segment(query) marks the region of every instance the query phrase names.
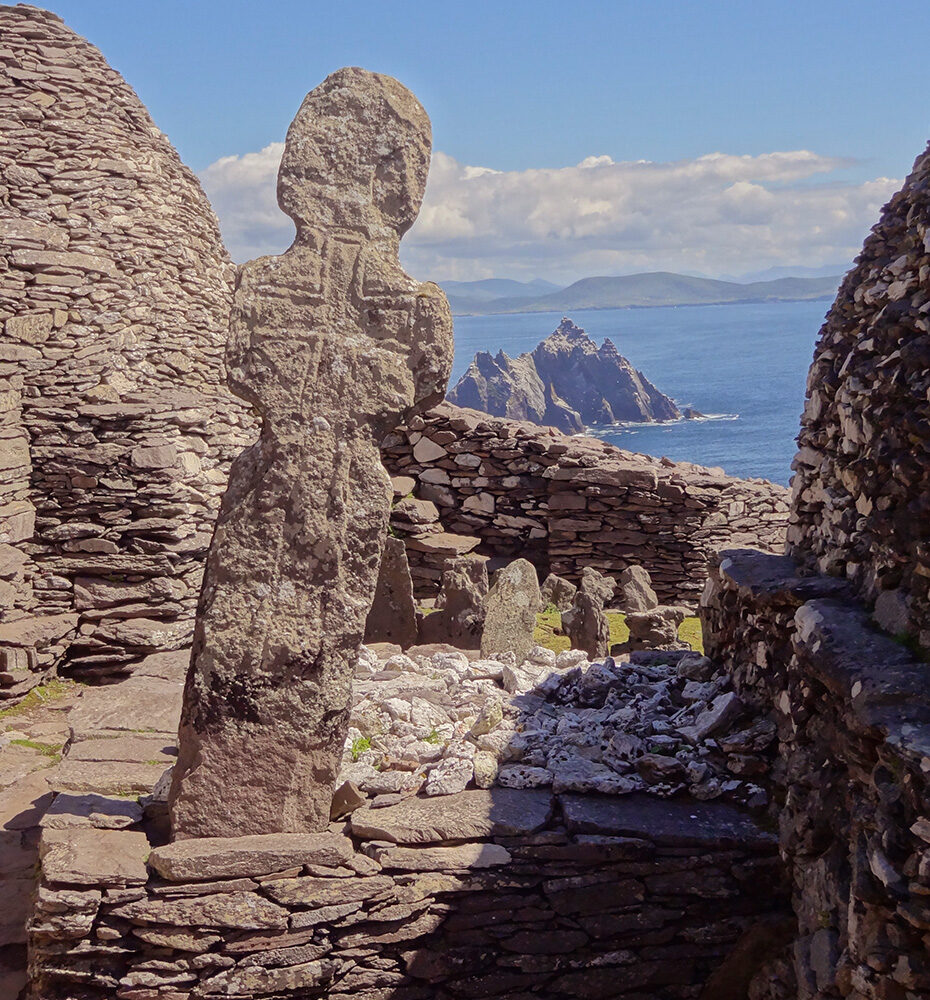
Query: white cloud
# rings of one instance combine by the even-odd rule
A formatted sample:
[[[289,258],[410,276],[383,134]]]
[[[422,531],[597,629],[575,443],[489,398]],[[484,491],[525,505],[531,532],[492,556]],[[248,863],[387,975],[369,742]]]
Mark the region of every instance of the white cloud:
[[[225,243],[233,259],[240,262],[265,254],[281,252],[289,246],[294,236],[294,223],[278,209],[276,194],[276,177],[285,143],[272,143],[258,152],[223,157],[208,166],[198,175],[219,219]]]
[[[901,181],[883,177],[859,184],[840,182],[834,175],[849,163],[804,150],[743,156],[715,153],[679,162],[614,162],[609,156],[592,155],[573,167],[511,171],[464,165],[442,152],[435,152],[425,200],[418,222],[404,240],[402,254],[409,271],[422,278],[541,277],[566,282],[588,275],[628,273],[639,270],[674,270],[708,274],[739,273],[775,266],[817,266],[851,260],[887,198],[900,186]],[[275,176],[284,144],[275,143],[256,153],[220,158],[200,176],[220,219],[231,254],[238,260],[284,250],[292,239],[293,225],[275,206]]]

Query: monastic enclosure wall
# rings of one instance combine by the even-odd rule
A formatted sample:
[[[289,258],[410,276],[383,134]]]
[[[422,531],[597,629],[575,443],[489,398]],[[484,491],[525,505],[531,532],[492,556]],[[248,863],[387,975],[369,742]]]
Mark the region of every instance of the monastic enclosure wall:
[[[759,997],[790,996],[785,966],[775,958],[785,913],[774,839],[727,805],[567,795],[555,799],[541,790],[497,790],[433,800],[433,816],[421,811],[419,823],[396,819],[398,807],[359,810],[344,833],[184,841],[153,851],[140,831],[45,831],[43,872],[29,938],[32,994],[47,1000],[81,997],[180,1000],[187,997],[326,997],[332,1000],[436,1000],[440,998],[651,998],[744,997],[755,976]],[[476,811],[467,796],[480,798],[488,808]]]
[[[543,577],[549,571],[577,581],[585,565],[615,577],[629,564],[646,566],[662,603],[695,605],[705,581],[708,556],[721,547],[747,544],[779,552],[784,544],[788,490],[763,480],[740,480],[713,469],[627,452],[593,438],[568,436],[549,428],[497,418],[444,403],[392,434],[383,445],[384,460],[392,475],[413,478],[413,497],[428,504],[399,503],[392,519],[393,531],[405,538],[414,581],[421,596],[436,590],[445,559],[469,546],[469,536],[480,540],[476,551],[489,556],[529,558]]]
[[[926,961],[930,913],[930,739],[930,666],[875,630],[863,608],[850,599],[851,586],[834,578],[802,575],[791,559],[749,550],[722,552],[712,571],[702,602],[701,617],[708,654],[727,662],[742,700],[770,713],[780,733],[771,790],[798,923],[793,952],[800,998],[907,998],[930,996],[930,969]]]
[[[96,50],[50,13],[22,6],[0,9],[0,435],[0,697],[18,697],[66,655],[65,672],[86,678],[118,672],[141,654],[189,642],[202,564],[230,460],[252,436],[252,417],[226,389],[223,360],[234,274],[213,214],[197,180],[154,124],[137,96]]]
[[[930,325],[930,149],[919,157],[903,188],[888,203],[841,288],[822,329],[808,383],[808,396],[799,440],[789,542],[791,554],[821,572],[847,577],[869,604],[877,601],[880,621],[890,634],[909,633],[930,649]]]

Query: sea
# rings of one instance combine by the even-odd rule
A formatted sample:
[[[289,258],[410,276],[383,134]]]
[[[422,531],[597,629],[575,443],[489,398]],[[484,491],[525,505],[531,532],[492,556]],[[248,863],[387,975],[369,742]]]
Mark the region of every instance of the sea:
[[[627,450],[724,469],[727,473],[744,478],[759,477],[785,485],[789,484],[807,375],[817,336],[830,302],[816,301],[572,311],[570,318],[598,343],[608,336],[627,359],[681,407],[692,406],[706,418],[658,424],[622,424],[593,428],[588,432]],[[510,357],[532,349],[559,325],[560,312],[455,317],[455,361],[451,385],[463,374],[476,352],[504,350]]]

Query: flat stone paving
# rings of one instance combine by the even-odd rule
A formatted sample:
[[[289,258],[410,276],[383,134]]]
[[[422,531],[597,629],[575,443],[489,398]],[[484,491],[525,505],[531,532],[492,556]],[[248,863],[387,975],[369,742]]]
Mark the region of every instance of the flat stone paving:
[[[161,775],[173,761],[188,650],[149,656],[129,678],[117,684],[99,687],[56,682],[48,699],[31,698],[29,702],[0,714],[0,899],[0,998],[15,1000],[25,984],[26,922],[30,910],[42,826],[52,829],[112,825],[115,829],[134,818],[136,795],[150,792]],[[106,832],[97,829],[88,835],[98,837]],[[50,811],[56,792],[68,793],[60,795]]]

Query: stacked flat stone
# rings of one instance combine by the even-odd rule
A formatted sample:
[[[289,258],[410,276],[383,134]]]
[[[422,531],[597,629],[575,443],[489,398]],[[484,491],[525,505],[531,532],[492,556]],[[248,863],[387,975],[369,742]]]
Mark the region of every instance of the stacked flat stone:
[[[807,398],[795,466],[794,495],[788,541],[793,556],[825,573],[847,577],[867,602],[876,602],[876,616],[889,633],[907,633],[930,649],[930,326],[930,148],[918,158],[902,189],[889,201],[844,283],[822,329],[808,383]]]
[[[139,655],[188,643],[206,548],[230,460],[251,438],[253,422],[245,405],[228,394],[223,363],[234,272],[202,189],[129,87],[97,50],[48,12],[19,5],[0,8],[0,345],[0,607],[0,697],[18,696],[65,655],[67,672],[84,679],[124,672]]]
[[[30,926],[31,987],[44,1000],[239,998],[326,997],[330,1000],[432,1000],[438,998],[571,1000],[578,997],[689,1000],[702,996],[788,996],[769,992],[779,976],[764,947],[746,954],[746,934],[772,939],[769,924],[785,914],[774,836],[761,830],[744,814],[726,805],[636,799],[608,800],[536,790],[469,791],[440,800],[411,799],[394,807],[356,810],[349,823],[326,834],[192,839],[152,850],[143,833],[132,830],[45,831],[36,912]],[[735,982],[742,992],[723,992]]]
[[[930,722],[926,702],[929,667],[901,644],[877,632],[847,582],[802,570],[790,559],[746,549],[722,552],[712,569],[700,612],[708,649],[730,673],[738,698],[771,718],[779,739],[758,752],[774,765],[757,778],[771,796],[797,920],[789,952],[798,983],[797,996],[818,1000],[840,997],[925,997],[930,995],[930,971],[927,966],[927,934],[930,929],[930,786]]]
[[[474,549],[487,556],[524,557],[535,564],[542,580],[549,571],[577,582],[585,565],[617,578],[630,564],[647,567],[661,603],[695,606],[705,581],[708,556],[722,546],[749,545],[777,552],[784,545],[789,493],[782,487],[760,479],[742,480],[713,469],[628,452],[592,438],[566,436],[553,429],[504,419],[443,403],[392,433],[382,444],[383,458],[391,473],[413,483],[414,500],[430,502],[417,525],[410,522],[410,506],[393,510],[392,529],[406,541],[415,588],[420,597],[435,595],[447,559]]]

